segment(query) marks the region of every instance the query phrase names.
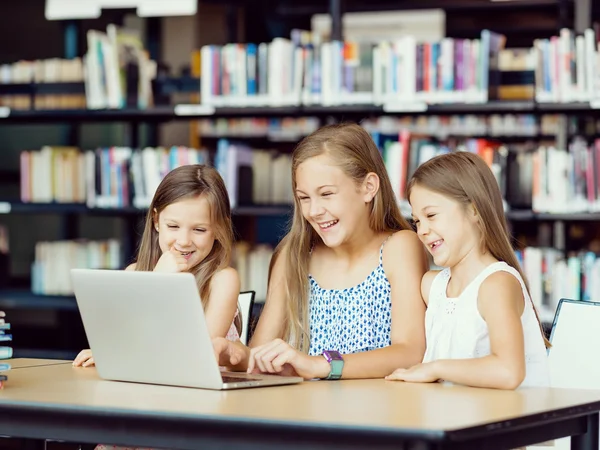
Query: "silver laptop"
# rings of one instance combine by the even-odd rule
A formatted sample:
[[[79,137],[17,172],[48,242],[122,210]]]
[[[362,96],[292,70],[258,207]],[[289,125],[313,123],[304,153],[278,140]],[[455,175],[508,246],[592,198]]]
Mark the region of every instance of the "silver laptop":
[[[103,379],[220,390],[300,383],[303,378],[221,371],[216,360],[197,286],[194,276],[188,273],[163,273],[114,270],[72,269],[71,274],[74,292],[90,347],[92,351],[99,376]]]

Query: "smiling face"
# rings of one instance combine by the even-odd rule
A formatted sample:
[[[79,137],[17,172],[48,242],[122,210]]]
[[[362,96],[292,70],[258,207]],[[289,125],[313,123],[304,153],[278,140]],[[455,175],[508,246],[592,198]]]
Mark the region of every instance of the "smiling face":
[[[368,204],[374,197],[373,187],[366,181],[359,186],[337,166],[328,154],[312,157],[300,164],[296,172],[296,195],[299,201],[303,216],[310,224],[328,247],[335,247],[349,241],[355,233],[359,232],[369,226],[369,209]]]
[[[193,269],[209,255],[215,242],[215,236],[212,224],[210,206],[207,199],[203,196],[183,199],[168,205],[158,215],[158,220],[155,219],[155,225],[159,234],[159,244],[161,252],[166,253],[172,248],[182,254],[188,262],[189,270]]]
[[[412,209],[412,215],[416,225],[418,236],[432,256],[436,265],[443,267],[453,267],[474,250],[479,251],[481,239],[481,233],[477,224],[478,220],[473,208],[467,208],[462,204],[448,197],[416,184],[410,192],[410,202]]]

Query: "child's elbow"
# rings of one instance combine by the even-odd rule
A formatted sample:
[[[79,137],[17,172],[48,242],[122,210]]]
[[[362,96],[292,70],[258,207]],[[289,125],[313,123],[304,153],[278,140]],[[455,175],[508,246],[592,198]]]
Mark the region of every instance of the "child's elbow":
[[[501,389],[510,390],[515,390],[521,385],[525,378],[525,370],[520,368],[513,368],[505,371],[505,372],[501,379],[498,387]]]

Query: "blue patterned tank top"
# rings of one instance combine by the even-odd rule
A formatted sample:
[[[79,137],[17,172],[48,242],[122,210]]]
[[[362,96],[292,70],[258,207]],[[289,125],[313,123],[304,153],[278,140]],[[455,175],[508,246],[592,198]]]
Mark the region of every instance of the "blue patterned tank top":
[[[381,246],[379,254],[379,264],[367,277],[364,281],[357,285],[346,289],[322,289],[313,277],[309,275],[310,290],[309,307],[310,340],[309,355],[319,355],[325,350],[336,350],[343,354],[355,353],[384,347],[391,344],[391,299],[390,294],[391,288],[383,268],[383,248],[387,239]]]

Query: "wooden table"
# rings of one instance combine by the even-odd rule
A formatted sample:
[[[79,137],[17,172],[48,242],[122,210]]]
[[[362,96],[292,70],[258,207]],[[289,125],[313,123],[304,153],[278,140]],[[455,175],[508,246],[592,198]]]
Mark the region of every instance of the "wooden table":
[[[6,388],[0,392],[0,435],[36,439],[54,439],[84,443],[100,443],[186,449],[229,448],[267,449],[274,448],[331,448],[489,449],[510,448],[570,435],[579,435],[572,439],[573,449],[598,449],[598,412],[600,408],[600,391],[592,391],[536,388],[513,391],[488,390],[438,384],[413,384],[380,380],[334,381],[312,381],[296,385],[227,391],[218,391],[150,385],[100,380],[94,368],[74,368],[69,363],[18,369],[11,373]]]

